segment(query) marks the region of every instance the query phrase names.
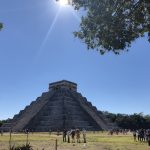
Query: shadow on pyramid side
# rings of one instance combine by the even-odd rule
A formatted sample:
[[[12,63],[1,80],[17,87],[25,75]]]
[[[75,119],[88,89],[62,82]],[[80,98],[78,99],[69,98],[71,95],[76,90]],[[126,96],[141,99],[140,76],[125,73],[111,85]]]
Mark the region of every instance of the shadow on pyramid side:
[[[96,107],[92,106],[91,102],[88,102],[87,99],[77,92],[77,84],[69,81],[63,80],[62,81],[56,82],[49,84],[49,91],[44,93],[23,110],[21,110],[19,114],[15,115],[8,123],[6,123],[1,127],[3,131],[9,131],[10,129],[13,131],[23,131],[21,130],[28,129],[37,132],[42,132],[55,131],[60,130],[61,132],[64,128],[69,129],[75,128],[84,129],[92,131],[99,130],[110,130],[116,128],[117,126],[109,121],[103,114],[102,112],[97,110]]]

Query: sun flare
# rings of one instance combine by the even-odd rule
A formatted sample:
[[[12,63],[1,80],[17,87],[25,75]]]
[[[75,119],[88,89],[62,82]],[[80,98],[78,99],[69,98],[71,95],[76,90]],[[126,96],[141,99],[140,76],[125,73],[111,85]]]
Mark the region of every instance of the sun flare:
[[[69,4],[68,0],[59,0],[59,3],[61,6],[65,6]]]

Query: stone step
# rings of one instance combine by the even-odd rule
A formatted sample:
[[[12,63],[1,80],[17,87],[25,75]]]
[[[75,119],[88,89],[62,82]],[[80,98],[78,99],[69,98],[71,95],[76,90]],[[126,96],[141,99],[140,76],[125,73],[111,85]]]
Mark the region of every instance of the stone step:
[[[77,102],[75,101],[70,101],[64,100],[64,104],[70,106],[79,106]]]
[[[58,124],[56,124],[53,126],[54,125],[48,126],[37,126],[35,129],[35,131],[46,132],[50,130],[55,130],[55,131],[60,128],[61,125],[62,127],[61,129],[63,130],[63,123],[62,125]]]
[[[4,127],[11,127],[11,123],[6,123],[5,122]]]
[[[54,119],[59,120],[63,118],[62,116],[56,116],[58,117],[52,116],[42,116],[41,119],[43,121],[51,120]]]

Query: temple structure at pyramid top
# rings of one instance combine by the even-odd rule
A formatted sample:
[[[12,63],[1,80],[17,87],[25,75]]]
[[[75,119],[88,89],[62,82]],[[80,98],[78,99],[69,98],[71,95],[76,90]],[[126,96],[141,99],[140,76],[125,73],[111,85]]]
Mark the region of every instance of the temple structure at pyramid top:
[[[54,82],[49,84],[49,90],[51,91],[52,90],[65,89],[72,90],[73,91],[77,91],[77,84],[76,83],[65,80],[60,80],[62,81]]]
[[[50,130],[52,131],[63,130],[64,128],[69,129],[76,128],[90,130],[108,130],[116,128],[116,125],[110,122],[101,111],[98,111],[96,107],[91,104],[82,94],[77,91],[77,84],[66,80],[61,80],[63,81],[54,82],[49,84],[49,88],[48,92],[45,92],[39,97],[34,101],[32,101],[30,105],[27,106],[17,114],[8,122],[4,124],[1,128],[4,131],[9,131],[10,129],[14,131],[21,131],[27,129],[38,132],[46,132]]]

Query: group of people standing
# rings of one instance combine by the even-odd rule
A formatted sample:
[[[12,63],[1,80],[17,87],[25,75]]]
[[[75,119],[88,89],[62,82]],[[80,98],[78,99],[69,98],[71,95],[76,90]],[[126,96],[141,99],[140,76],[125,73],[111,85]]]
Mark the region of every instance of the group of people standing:
[[[149,147],[150,145],[150,129],[144,130],[146,129],[141,129],[133,131],[133,133],[134,141],[147,142],[148,142]]]
[[[81,132],[80,129],[74,129],[68,130],[64,129],[63,132],[63,142],[66,142],[71,143],[69,142],[75,143],[77,140],[77,143],[80,143],[81,141],[81,133],[83,138],[83,143],[86,143],[86,131],[84,128]]]

